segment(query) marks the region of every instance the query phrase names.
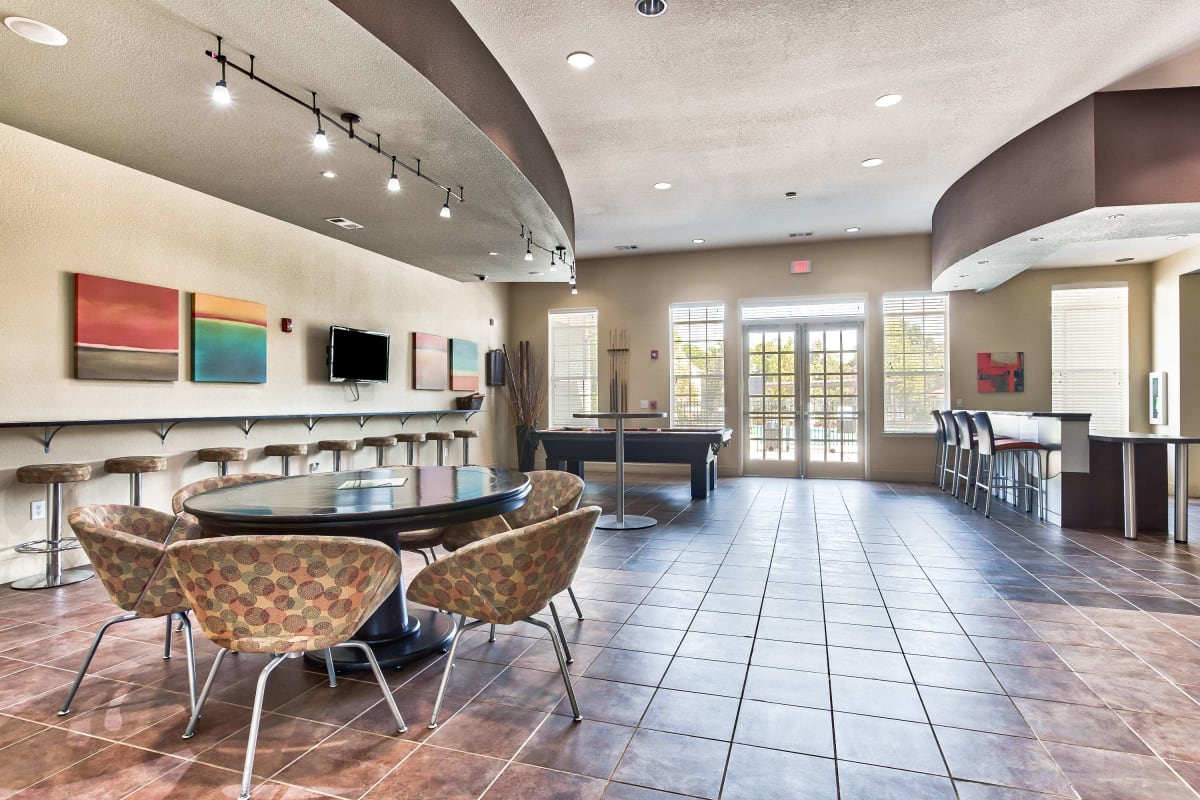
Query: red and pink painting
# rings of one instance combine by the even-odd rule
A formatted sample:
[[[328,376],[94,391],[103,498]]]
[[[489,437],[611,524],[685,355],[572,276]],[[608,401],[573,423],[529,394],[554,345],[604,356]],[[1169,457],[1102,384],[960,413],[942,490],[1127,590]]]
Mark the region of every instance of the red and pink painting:
[[[1023,352],[977,353],[977,391],[981,393],[1019,393],[1024,391]]]
[[[179,290],[84,274],[75,274],[75,377],[81,379],[168,381],[178,380],[179,348]]]

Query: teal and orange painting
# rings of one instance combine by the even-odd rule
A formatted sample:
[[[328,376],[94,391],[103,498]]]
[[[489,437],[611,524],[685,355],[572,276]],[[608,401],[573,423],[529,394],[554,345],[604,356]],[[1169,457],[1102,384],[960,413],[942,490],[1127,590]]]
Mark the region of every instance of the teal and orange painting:
[[[267,321],[265,304],[197,293],[193,295],[192,381],[203,382],[266,383]]]
[[[471,391],[479,390],[479,371],[480,365],[478,345],[473,341],[458,339],[450,339],[450,390]]]

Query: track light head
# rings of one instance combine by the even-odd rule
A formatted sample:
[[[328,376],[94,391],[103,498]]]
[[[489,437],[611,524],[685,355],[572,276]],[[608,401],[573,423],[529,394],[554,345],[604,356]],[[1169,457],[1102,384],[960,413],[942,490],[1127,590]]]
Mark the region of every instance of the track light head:
[[[533,261],[533,257],[531,249],[531,239],[527,241],[527,249],[524,258],[525,261]]]
[[[578,289],[576,284],[572,283],[570,286],[570,293],[573,295],[578,295]]]
[[[396,171],[396,159],[394,155],[392,158],[392,171],[387,183],[387,189],[391,192],[398,192],[402,189]]]
[[[440,211],[440,217],[444,219],[451,219],[451,211],[449,206],[449,202],[451,193],[450,190],[447,190],[447,196],[444,204]]]
[[[317,130],[312,140],[312,146],[319,151],[328,151],[330,144],[326,134],[318,122]]]
[[[212,93],[212,97],[213,101],[220,105],[227,105],[231,103],[231,96],[224,77],[215,84]]]

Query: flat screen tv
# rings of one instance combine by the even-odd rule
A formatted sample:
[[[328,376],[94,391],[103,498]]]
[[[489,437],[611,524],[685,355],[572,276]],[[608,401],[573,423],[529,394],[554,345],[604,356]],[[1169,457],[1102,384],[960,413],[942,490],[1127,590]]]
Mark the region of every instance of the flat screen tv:
[[[340,326],[330,326],[329,354],[330,382],[384,383],[388,381],[390,335],[386,333],[354,329]]]

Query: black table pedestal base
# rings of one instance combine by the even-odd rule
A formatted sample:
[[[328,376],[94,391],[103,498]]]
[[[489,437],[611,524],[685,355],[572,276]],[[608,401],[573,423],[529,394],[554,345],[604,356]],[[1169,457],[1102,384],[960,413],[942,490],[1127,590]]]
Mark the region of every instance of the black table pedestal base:
[[[399,667],[430,655],[446,652],[455,629],[454,620],[449,615],[429,610],[416,610],[409,613],[409,624],[418,626],[415,632],[401,638],[378,641],[362,638],[371,647],[381,668]],[[337,672],[370,670],[370,664],[359,650],[352,648],[333,648],[332,653]],[[306,659],[313,667],[325,670],[324,652],[306,653]]]

